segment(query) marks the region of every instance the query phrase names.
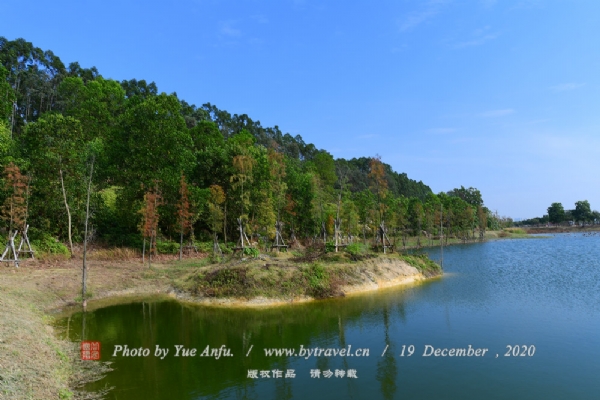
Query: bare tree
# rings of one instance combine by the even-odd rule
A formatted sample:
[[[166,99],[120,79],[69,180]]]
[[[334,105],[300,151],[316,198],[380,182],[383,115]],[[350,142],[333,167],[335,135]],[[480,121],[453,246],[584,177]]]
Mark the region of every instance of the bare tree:
[[[90,172],[87,191],[85,224],[84,235],[83,260],[82,287],[82,300],[84,311],[87,305],[86,295],[87,289],[86,285],[87,273],[87,252],[88,234],[89,212],[90,197],[91,191],[95,157],[92,157],[91,161]]]

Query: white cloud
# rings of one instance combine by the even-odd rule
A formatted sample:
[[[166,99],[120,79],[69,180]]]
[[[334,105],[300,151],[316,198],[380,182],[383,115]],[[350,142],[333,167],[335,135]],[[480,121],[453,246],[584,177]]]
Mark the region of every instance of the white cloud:
[[[454,144],[458,144],[472,142],[474,141],[474,139],[470,137],[460,137],[450,141],[450,143]]]
[[[431,0],[425,4],[424,9],[411,13],[400,21],[399,22],[399,27],[400,31],[406,31],[411,30],[432,18],[440,12],[442,7],[448,3],[449,3],[449,0]]]
[[[457,131],[457,129],[453,128],[431,128],[433,129],[428,129],[427,132],[437,134],[447,134],[452,133]]]
[[[226,36],[234,37],[238,37],[241,36],[241,30],[238,29],[234,26],[236,22],[234,21],[221,21],[220,26],[220,33]]]
[[[248,40],[248,44],[253,45],[262,45],[266,42],[263,39],[254,37],[249,39]]]
[[[269,22],[267,17],[261,14],[259,15],[254,15],[250,17],[258,23],[265,24]]]
[[[497,2],[497,0],[481,0],[481,4],[486,8],[490,8],[496,4]]]
[[[499,109],[495,110],[491,110],[481,113],[480,116],[485,117],[499,117],[509,115],[514,113],[516,111],[513,109]]]
[[[369,139],[379,137],[379,135],[377,134],[368,134],[364,135],[358,136],[359,139]]]
[[[454,44],[452,48],[458,49],[467,47],[476,46],[482,45],[489,41],[493,40],[499,37],[501,35],[497,32],[491,32],[491,26],[487,26],[475,30],[472,34],[472,38],[467,40],[462,41]]]
[[[541,0],[521,0],[516,4],[508,10],[530,9],[543,8],[544,4]]]
[[[500,35],[498,34],[489,34],[484,36],[470,40],[458,43],[454,45],[454,48],[458,49],[467,47],[483,45],[485,43],[491,40],[495,39]]]
[[[404,50],[408,49],[408,45],[404,44],[402,45],[396,46],[391,49],[391,53],[396,53],[404,51]]]
[[[570,82],[572,83],[567,83],[556,85],[549,88],[555,92],[561,92],[573,90],[585,86],[585,83],[578,83]]]

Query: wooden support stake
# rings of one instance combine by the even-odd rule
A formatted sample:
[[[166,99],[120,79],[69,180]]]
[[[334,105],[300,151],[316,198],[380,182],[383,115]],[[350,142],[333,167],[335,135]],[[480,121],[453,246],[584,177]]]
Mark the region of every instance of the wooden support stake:
[[[28,231],[29,225],[26,225],[25,229],[22,234],[20,239],[20,243],[17,251],[19,254],[22,253],[30,254],[32,259],[34,259],[34,251],[31,246],[30,242],[27,235]],[[23,244],[27,245],[25,250],[21,250],[23,246]]]
[[[287,250],[287,246],[284,241],[281,233],[283,229],[283,222],[279,221],[277,221],[275,225],[276,229],[276,235],[275,242],[271,247],[271,249],[275,248],[278,252],[280,248]]]
[[[1,257],[0,258],[0,262],[13,262],[15,263],[15,267],[18,268],[18,262],[19,264],[18,256],[18,252],[16,251],[14,241],[18,233],[18,230],[15,230],[13,235],[11,237],[9,234],[9,239],[6,245],[6,247]],[[5,256],[11,257],[11,253],[14,258],[5,260]]]

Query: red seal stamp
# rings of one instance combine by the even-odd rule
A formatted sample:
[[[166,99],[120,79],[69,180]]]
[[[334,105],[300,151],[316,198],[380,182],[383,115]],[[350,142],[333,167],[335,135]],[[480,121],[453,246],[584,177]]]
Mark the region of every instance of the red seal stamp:
[[[82,341],[80,346],[81,354],[81,360],[100,360],[101,343],[98,341]]]

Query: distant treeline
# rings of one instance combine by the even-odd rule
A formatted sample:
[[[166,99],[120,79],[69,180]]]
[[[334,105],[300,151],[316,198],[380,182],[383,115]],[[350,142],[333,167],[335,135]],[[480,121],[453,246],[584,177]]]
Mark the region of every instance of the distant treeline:
[[[94,237],[110,244],[139,246],[142,237],[178,238],[182,232],[200,237],[236,240],[240,219],[249,233],[273,239],[277,219],[283,222],[285,236],[310,237],[325,232],[332,234],[337,218],[344,234],[372,236],[383,220],[387,229],[404,235],[439,234],[440,218],[445,229],[458,236],[511,223],[486,209],[478,189],[464,187],[435,195],[428,186],[392,169],[377,157],[334,159],[330,153],[274,127],[265,127],[245,114],[231,114],[209,103],[196,107],[172,94],[159,93],[156,84],[134,79],[120,82],[103,78],[95,67],[83,68],[75,62],[66,66],[50,51],[44,51],[21,39],[10,41],[0,36],[0,166],[4,172],[0,200],[6,231],[28,222],[34,235],[51,235],[65,241],[81,243],[87,190],[91,188],[91,220]]]
[[[556,202],[551,204],[547,209],[547,213],[542,216],[516,222],[515,225],[520,226],[528,226],[545,225],[549,223],[554,224],[561,224],[565,225],[572,224],[595,224],[600,223],[600,212],[595,210],[592,212],[590,204],[586,199],[575,203],[575,209],[569,210],[565,210],[562,203]]]

